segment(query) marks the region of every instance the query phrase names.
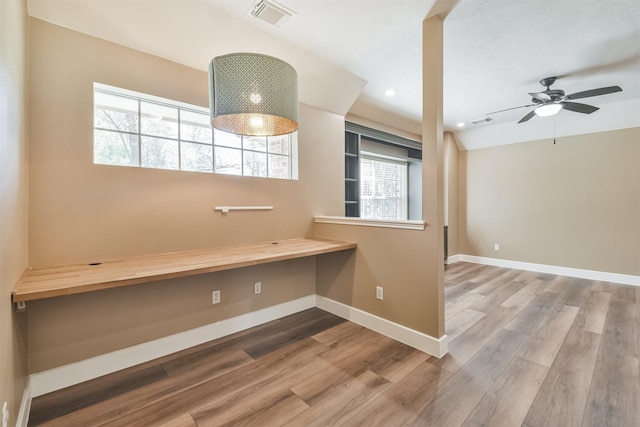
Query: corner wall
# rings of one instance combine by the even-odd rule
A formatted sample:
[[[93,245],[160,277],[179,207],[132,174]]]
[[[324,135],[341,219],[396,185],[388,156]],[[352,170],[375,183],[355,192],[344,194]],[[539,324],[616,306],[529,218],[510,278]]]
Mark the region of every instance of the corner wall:
[[[207,107],[208,103],[207,73],[32,18],[29,19],[31,72],[30,79],[30,265],[39,266],[89,262],[138,255],[234,245],[313,235],[313,215],[338,215],[343,208],[344,117],[306,105],[300,104],[299,159],[299,180],[294,181],[200,173],[98,165],[92,163],[93,119],[93,81]],[[315,294],[315,261],[303,259],[106,291],[35,301],[28,304],[30,373],[39,372],[296,299]],[[274,205],[274,211],[231,212],[227,216],[213,210],[215,205]],[[211,305],[211,291],[220,289],[222,303]],[[258,296],[252,294],[253,281],[262,281],[263,291]]]
[[[317,294],[383,318],[438,339],[444,337],[444,274],[443,263],[444,183],[442,111],[442,18],[432,17],[423,22],[424,49],[423,86],[423,135],[422,214],[427,227],[422,231],[335,224],[316,224],[316,235],[320,237],[333,238],[357,242],[358,248],[355,254],[333,254],[317,259]],[[384,300],[376,300],[376,286],[384,287]]]
[[[208,73],[35,19],[30,18],[31,47],[30,108],[30,265],[34,267],[83,262],[146,254],[224,246],[312,235],[312,214],[336,214],[343,208],[343,195],[330,190],[342,187],[343,128],[343,117],[301,104],[299,140],[299,180],[282,180],[191,172],[99,165],[93,165],[93,83],[97,82],[206,107],[208,103]],[[235,212],[224,216],[213,211],[214,205],[273,205],[275,210],[268,212]]]
[[[27,378],[26,314],[14,312],[10,291],[19,278],[27,264],[28,241],[27,218],[28,197],[26,111],[26,60],[27,38],[26,5],[23,0],[2,0],[0,4],[0,411],[4,401],[8,402],[8,408],[10,416],[9,424],[15,426]]]
[[[454,135],[450,132],[444,132],[444,183],[445,187],[444,194],[445,199],[444,210],[445,223],[448,227],[448,256],[459,254],[458,240],[459,196],[459,152]]]
[[[30,19],[32,73],[30,77],[30,160],[31,172],[30,263],[35,266],[85,262],[151,253],[224,246],[304,236],[330,237],[358,242],[357,255],[339,254],[285,262],[219,273],[39,301],[28,304],[30,373],[40,372],[264,308],[318,293],[439,339],[444,336],[443,289],[443,215],[442,68],[441,20],[431,29],[441,36],[428,38],[434,44],[435,56],[429,56],[435,74],[428,78],[436,96],[429,96],[425,171],[422,186],[431,196],[423,204],[424,219],[430,224],[424,232],[415,231],[346,229],[327,225],[313,227],[314,215],[342,215],[344,196],[344,117],[301,104],[299,142],[299,181],[291,181],[97,165],[92,165],[92,85],[94,81],[199,105],[207,105],[207,73],[34,19]],[[273,212],[233,212],[225,216],[212,212],[214,205],[274,205]],[[383,309],[370,302],[369,288],[379,277],[391,286]],[[222,304],[211,306],[211,290],[221,289]],[[259,297],[250,293],[254,280],[263,281],[263,292]],[[358,258],[354,280],[349,259]]]
[[[555,145],[552,139],[460,152],[460,253],[470,255],[638,276],[640,272],[640,127],[621,130],[558,138]],[[500,251],[494,251],[494,243],[500,244]]]

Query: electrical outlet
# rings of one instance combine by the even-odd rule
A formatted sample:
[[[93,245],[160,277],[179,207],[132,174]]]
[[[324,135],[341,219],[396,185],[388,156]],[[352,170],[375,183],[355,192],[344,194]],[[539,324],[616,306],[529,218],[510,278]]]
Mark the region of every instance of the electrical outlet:
[[[261,292],[261,281],[260,283],[259,281],[254,283],[254,294],[260,294]]]
[[[383,300],[383,287],[379,286],[377,286],[376,289],[376,298],[380,300]]]
[[[5,401],[3,405],[2,412],[2,427],[8,427],[9,417],[8,402]]]
[[[500,249],[500,245],[496,243],[495,245],[494,243],[494,249],[495,251],[499,251]]]
[[[212,292],[212,304],[216,304],[220,303],[221,300],[220,291],[218,290]]]

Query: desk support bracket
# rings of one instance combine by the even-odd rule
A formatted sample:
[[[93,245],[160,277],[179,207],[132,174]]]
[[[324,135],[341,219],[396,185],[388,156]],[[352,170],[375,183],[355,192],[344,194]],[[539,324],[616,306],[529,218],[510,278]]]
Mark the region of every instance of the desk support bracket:
[[[19,312],[25,312],[27,307],[26,306],[26,302],[24,301],[17,301],[16,303],[15,301],[16,311]]]

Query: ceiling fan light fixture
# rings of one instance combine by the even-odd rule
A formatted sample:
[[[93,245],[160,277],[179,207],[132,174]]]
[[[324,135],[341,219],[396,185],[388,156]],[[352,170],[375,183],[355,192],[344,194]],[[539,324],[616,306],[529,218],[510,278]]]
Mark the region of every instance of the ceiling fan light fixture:
[[[291,65],[279,59],[266,55],[254,53],[233,53],[213,58],[209,66],[209,87],[211,124],[215,129],[239,135],[256,136],[272,136],[292,133],[298,129],[298,94],[297,73]]]
[[[551,103],[553,104],[548,104],[542,105],[534,109],[535,113],[535,114],[541,117],[545,117],[554,115],[558,113],[562,108],[562,104]]]

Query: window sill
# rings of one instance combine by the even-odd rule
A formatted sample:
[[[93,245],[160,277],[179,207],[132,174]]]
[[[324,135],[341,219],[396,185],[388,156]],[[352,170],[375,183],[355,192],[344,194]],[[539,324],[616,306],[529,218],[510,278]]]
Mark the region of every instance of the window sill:
[[[417,220],[396,221],[390,220],[386,220],[368,219],[352,217],[328,216],[314,216],[314,222],[317,223],[349,225],[390,228],[416,230],[424,230],[426,225],[425,221]]]

